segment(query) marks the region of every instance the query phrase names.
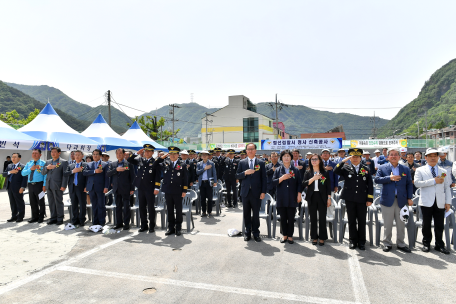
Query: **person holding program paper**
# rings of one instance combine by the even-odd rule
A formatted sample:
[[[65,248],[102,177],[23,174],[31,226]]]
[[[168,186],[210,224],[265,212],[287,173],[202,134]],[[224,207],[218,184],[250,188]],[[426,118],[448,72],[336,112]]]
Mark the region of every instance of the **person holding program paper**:
[[[40,159],[41,155],[41,149],[32,149],[32,160],[27,163],[21,173],[23,176],[27,176],[29,197],[30,204],[32,217],[28,222],[31,223],[37,222],[42,224],[45,214],[45,208],[44,193],[46,190],[46,175],[42,175],[41,171],[45,164],[45,161]],[[39,196],[41,192],[43,194],[41,198]]]

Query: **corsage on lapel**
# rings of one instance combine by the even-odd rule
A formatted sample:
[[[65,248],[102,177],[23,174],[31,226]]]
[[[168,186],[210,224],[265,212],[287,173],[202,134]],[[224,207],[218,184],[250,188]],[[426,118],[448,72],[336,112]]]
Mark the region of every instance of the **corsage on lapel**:
[[[294,177],[295,179],[295,174],[293,170],[290,170],[289,173],[293,179]]]
[[[443,178],[447,177],[446,176],[446,173],[442,173],[441,176]]]
[[[260,169],[260,167],[258,163],[256,166],[255,164],[255,171],[259,171]]]
[[[180,170],[181,168],[181,166],[177,164],[175,168],[176,170]]]
[[[405,177],[407,175],[404,173],[402,173],[402,176]]]
[[[124,162],[124,166],[125,170],[129,170],[128,164],[125,164]]]
[[[360,175],[365,176],[363,175],[367,174],[367,171],[363,168],[361,168],[359,172]]]
[[[323,175],[320,180],[321,180],[321,184],[323,185],[326,180],[326,179]]]
[[[39,167],[35,170],[39,173],[41,173],[41,166],[38,166]]]
[[[60,166],[60,162],[56,164],[56,168],[58,168]]]
[[[102,169],[102,165],[100,163],[98,166],[98,169]]]

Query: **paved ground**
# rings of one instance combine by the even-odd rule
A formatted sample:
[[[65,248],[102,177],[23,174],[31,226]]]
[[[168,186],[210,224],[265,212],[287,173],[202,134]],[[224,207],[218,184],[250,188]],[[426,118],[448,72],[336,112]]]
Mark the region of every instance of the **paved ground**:
[[[195,230],[180,237],[166,237],[160,228],[155,234],[137,234],[136,229],[113,235],[96,234],[83,229],[65,231],[60,227],[25,223],[5,223],[10,214],[7,195],[3,190],[0,194],[0,303],[177,303],[293,303],[297,302],[320,303],[402,303],[456,303],[455,283],[456,257],[453,251],[449,257],[436,252],[425,254],[416,248],[411,255],[394,250],[385,254],[380,248],[367,246],[366,252],[348,250],[346,241],[342,245],[329,242],[323,247],[312,246],[309,242],[299,241],[292,245],[279,243],[278,239],[269,239],[264,236],[262,243],[244,242],[242,238],[229,238],[226,231],[230,228],[240,229],[242,221],[241,210],[225,209],[221,216],[208,219],[195,216]],[[261,221],[260,230],[266,234],[265,221]],[[26,217],[31,216],[28,206]]]

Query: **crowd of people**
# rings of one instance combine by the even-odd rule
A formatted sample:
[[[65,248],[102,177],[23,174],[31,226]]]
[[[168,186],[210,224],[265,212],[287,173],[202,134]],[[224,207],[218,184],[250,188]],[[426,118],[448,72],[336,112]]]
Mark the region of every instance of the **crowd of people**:
[[[448,153],[432,148],[426,149],[423,160],[421,152],[410,153],[404,148],[386,148],[374,151],[375,157],[371,158],[369,151],[353,147],[347,151],[340,149],[336,155],[326,148],[317,153],[307,152],[305,160],[297,149],[258,155],[256,144],[248,143],[245,150],[237,152],[232,149],[223,151],[219,148],[208,151],[181,150],[177,147],[168,147],[169,152],[157,151],[149,143],[135,153],[120,148],[116,150],[116,160],[111,161],[109,155],[97,149],[84,158],[84,152],[77,150],[71,152],[69,160],[62,159],[60,147],[51,148],[51,159],[42,161],[40,149],[32,150],[32,159],[22,164],[20,153],[13,153],[3,164],[12,215],[8,222],[22,222],[25,214],[24,192],[27,187],[32,217],[28,223],[42,223],[46,215],[44,195],[47,195],[50,213],[48,225],[62,225],[64,218],[63,194],[68,187],[72,211],[71,225],[82,228],[86,223],[86,204],[92,204],[93,225],[105,226],[106,222],[106,206],[116,202],[116,229],[130,230],[131,207],[134,203],[134,193],[136,189],[140,216],[140,232],[154,233],[156,216],[155,211],[155,200],[160,191],[164,193],[168,214],[168,228],[165,235],[181,235],[182,221],[182,201],[191,187],[199,190],[201,205],[201,217],[212,217],[213,199],[212,190],[219,181],[223,182],[227,191],[227,208],[237,208],[238,200],[242,201],[245,227],[244,240],[260,242],[259,217],[261,202],[267,193],[276,201],[277,211],[280,216],[281,243],[293,244],[295,214],[305,199],[308,204],[312,244],[323,246],[328,237],[326,227],[326,215],[333,208],[332,199],[336,193],[345,201],[348,218],[350,249],[365,250],[367,209],[373,202],[373,184],[382,184],[380,199],[384,224],[383,251],[392,251],[392,228],[395,220],[397,237],[397,248],[404,252],[411,252],[404,240],[406,226],[400,213],[406,213],[416,192],[420,188],[419,203],[423,217],[423,252],[429,252],[432,239],[432,222],[434,226],[435,250],[448,254],[442,239],[445,212],[450,210],[452,197],[451,188],[455,186],[456,166],[446,158]],[[340,181],[344,182],[342,187],[338,186]]]

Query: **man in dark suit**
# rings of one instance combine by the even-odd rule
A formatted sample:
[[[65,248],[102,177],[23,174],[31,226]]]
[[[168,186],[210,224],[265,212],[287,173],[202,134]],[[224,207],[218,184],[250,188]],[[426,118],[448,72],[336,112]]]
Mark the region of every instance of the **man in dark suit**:
[[[215,156],[212,157],[212,161],[214,162],[216,169],[217,178],[221,180],[223,180],[223,175],[225,167],[224,165],[225,157],[221,156],[222,149],[220,148],[215,148],[213,151],[215,152]]]
[[[141,226],[138,232],[145,232],[148,230],[150,234],[154,232],[156,216],[155,207],[155,195],[159,194],[160,182],[160,171],[158,167],[158,162],[152,157],[154,152],[155,147],[150,144],[145,144],[142,149],[128,158],[128,162],[137,166],[138,168],[138,172],[133,185],[138,188],[139,211],[141,222]],[[148,224],[147,215],[149,212],[149,226]],[[144,153],[144,157],[141,157],[142,153]],[[155,188],[154,192],[151,191]]]
[[[202,213],[202,217],[211,216],[212,207],[213,201],[213,186],[216,186],[217,178],[216,172],[215,165],[209,158],[209,153],[206,151],[201,151],[202,161],[197,163],[197,169],[198,183],[200,194],[201,207]],[[207,209],[207,214],[205,213]]]
[[[180,152],[180,155],[181,159],[186,165],[188,173],[188,181],[189,187],[191,187],[195,178],[193,174],[192,165],[193,165],[193,161],[190,159],[189,158],[189,152],[186,150],[184,150]]]
[[[198,177],[196,173],[196,168],[198,161],[196,157],[196,153],[195,150],[188,150],[189,156],[190,156],[190,160],[189,175],[191,171],[191,176],[192,176],[189,180],[189,187],[193,186],[193,184],[198,182]]]
[[[306,166],[305,161],[301,160],[300,161],[299,153],[299,149],[293,149],[292,152],[293,156],[292,163],[296,169],[297,168],[299,170],[301,177],[301,179],[303,179],[305,171],[306,171]]]
[[[64,174],[68,179],[68,184],[70,197],[71,201],[73,218],[72,217],[71,221],[73,225],[83,227],[85,223],[86,219],[86,212],[87,200],[86,187],[87,177],[83,175],[83,171],[87,164],[82,161],[83,155],[83,151],[77,150],[73,151],[75,159],[74,163],[70,164]]]
[[[237,170],[236,179],[240,180],[242,185],[241,195],[243,204],[243,213],[245,224],[245,235],[244,240],[249,242],[252,233],[256,242],[261,242],[259,227],[260,226],[259,217],[259,212],[261,204],[261,201],[265,196],[267,189],[267,182],[266,171],[264,162],[255,158],[256,150],[256,145],[250,142],[246,147],[247,155],[248,157],[240,162]]]
[[[234,159],[235,151],[234,149],[230,149],[226,151],[228,156],[225,159],[224,178],[227,194],[228,207],[233,207],[233,208],[237,207],[237,183],[236,174],[239,161]]]
[[[373,177],[376,174],[375,165],[374,161],[370,158],[370,152],[366,150],[364,151],[363,152],[363,157],[362,164],[369,168],[369,171]]]
[[[133,184],[135,177],[135,173],[133,168],[127,160],[125,160],[125,150],[122,148],[117,148],[116,153],[117,160],[111,163],[107,172],[107,176],[112,178],[111,182],[116,203],[116,214],[117,224],[114,229],[118,229],[123,227],[123,230],[129,230],[130,226],[129,226],[131,217],[130,202],[130,197],[134,192],[135,187]]]
[[[99,225],[104,226],[106,222],[106,218],[105,195],[108,191],[110,179],[107,175],[107,171],[110,166],[105,162],[101,161],[101,150],[95,149],[92,154],[93,158],[92,162],[88,163],[83,171],[83,175],[87,177],[86,189],[89,191],[90,200],[92,205],[93,217],[93,225]]]
[[[178,147],[172,146],[168,147],[169,153],[169,160],[164,161],[167,155],[165,154],[156,160],[160,163],[160,168],[163,172],[163,177],[162,190],[165,194],[165,198],[167,205],[168,225],[168,229],[165,233],[167,236],[175,233],[177,236],[181,235],[181,227],[183,219],[182,212],[182,200],[186,195],[188,188],[188,179],[187,175],[188,173],[186,165],[180,160],[178,158],[180,150]],[[174,210],[176,210],[176,215],[174,215]]]
[[[267,190],[270,195],[275,199],[276,197],[276,188],[273,184],[273,175],[276,169],[276,168],[280,166],[280,164],[278,161],[279,157],[277,152],[272,152],[271,155],[271,161],[270,163],[266,165],[267,185]]]
[[[9,198],[12,215],[10,219],[6,222],[22,222],[24,217],[25,211],[25,204],[23,198],[23,193],[27,184],[27,176],[22,176],[21,171],[24,167],[24,165],[20,163],[21,157],[20,153],[12,153],[12,163],[7,166],[6,171],[2,174],[6,179],[5,183]]]
[[[50,220],[46,223],[49,225],[54,224],[59,225],[63,224],[64,212],[63,193],[68,185],[68,177],[63,175],[68,166],[68,161],[60,158],[61,150],[58,146],[51,149],[51,159],[46,161],[46,163],[41,171],[41,175],[46,175],[46,186],[47,194],[51,215]]]
[[[110,165],[112,161],[108,160],[110,159],[110,155],[106,152],[102,152],[102,156],[101,157],[102,161],[108,163],[106,164]],[[109,195],[105,197],[105,203],[107,206],[111,206],[113,202],[113,196],[111,192]],[[111,182],[111,178],[109,178],[109,183],[108,192],[112,189]]]

